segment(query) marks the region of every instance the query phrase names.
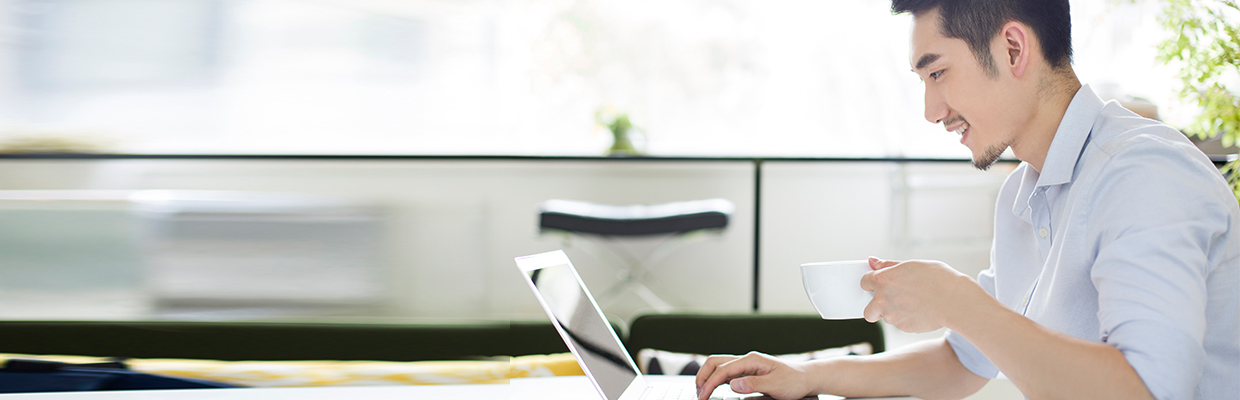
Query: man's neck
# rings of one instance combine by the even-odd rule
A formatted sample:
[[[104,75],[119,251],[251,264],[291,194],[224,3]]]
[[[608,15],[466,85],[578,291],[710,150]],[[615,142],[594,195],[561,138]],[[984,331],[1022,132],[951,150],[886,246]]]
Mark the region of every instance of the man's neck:
[[[1038,101],[1029,123],[1021,136],[1020,140],[1011,146],[1014,154],[1017,158],[1028,163],[1036,170],[1041,172],[1056,132],[1072,100],[1082,86],[1073,72],[1069,71],[1066,75],[1052,78],[1057,83],[1052,83],[1050,87],[1041,88]]]

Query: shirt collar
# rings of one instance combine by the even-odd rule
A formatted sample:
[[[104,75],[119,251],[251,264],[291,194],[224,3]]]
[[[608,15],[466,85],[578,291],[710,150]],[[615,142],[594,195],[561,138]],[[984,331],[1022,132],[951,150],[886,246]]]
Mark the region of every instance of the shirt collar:
[[[1070,182],[1076,165],[1096,119],[1104,104],[1087,83],[1079,89],[1070,103],[1053,138],[1038,178],[1036,187],[1060,185]]]
[[[1020,219],[1032,225],[1031,212],[1029,202],[1037,181],[1039,179],[1037,171],[1032,168],[1032,166],[1026,163],[1022,163],[1021,168],[1023,171],[1015,200],[1012,207],[1012,213]]]

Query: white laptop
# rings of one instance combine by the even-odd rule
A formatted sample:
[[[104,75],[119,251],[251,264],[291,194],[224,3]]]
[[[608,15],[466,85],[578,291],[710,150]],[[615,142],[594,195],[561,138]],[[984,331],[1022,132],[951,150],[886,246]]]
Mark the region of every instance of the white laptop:
[[[647,400],[664,398],[679,399],[696,399],[696,389],[690,385],[649,385],[645,379],[587,289],[564,252],[559,250],[551,252],[515,258],[516,262],[523,275],[561,336],[587,376],[605,400]],[[729,393],[728,397],[742,395]]]

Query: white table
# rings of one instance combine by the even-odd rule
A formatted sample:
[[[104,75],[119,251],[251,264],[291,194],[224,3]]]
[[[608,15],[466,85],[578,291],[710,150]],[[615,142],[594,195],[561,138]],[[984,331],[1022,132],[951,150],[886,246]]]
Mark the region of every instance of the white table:
[[[592,400],[601,398],[588,379],[583,376],[516,379],[507,385],[452,385],[353,387],[279,388],[174,390],[74,392],[0,395],[0,399],[80,400],[287,400],[387,399],[412,400],[430,399],[479,400],[512,399],[517,400]],[[691,388],[694,384],[692,376],[648,376],[650,383],[683,384]],[[821,395],[819,399],[826,400],[842,399],[836,396]],[[892,399],[914,399],[906,397]]]
[[[345,387],[285,388],[217,389],[73,392],[51,393],[9,394],[0,395],[0,399],[79,400],[192,400],[301,400],[386,399],[416,400],[427,399],[485,399],[489,400],[510,398],[509,385],[428,385],[422,386]]]
[[[583,376],[561,377],[519,379],[511,380],[511,385],[515,394],[514,400],[562,400],[601,399],[593,385]],[[694,387],[694,376],[658,376],[646,375],[649,384],[682,384],[688,387]],[[727,390],[725,385],[715,391],[715,395],[725,397],[738,395]],[[844,398],[838,396],[824,395],[819,395],[819,400],[836,400]],[[911,397],[891,397],[878,399],[901,400],[919,400]],[[764,399],[770,399],[765,397],[758,397]]]

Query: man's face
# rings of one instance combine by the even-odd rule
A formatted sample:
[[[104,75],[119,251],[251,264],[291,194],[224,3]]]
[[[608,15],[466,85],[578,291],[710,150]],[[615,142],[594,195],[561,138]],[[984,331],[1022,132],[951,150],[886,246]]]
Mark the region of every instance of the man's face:
[[[1017,110],[1009,77],[1004,70],[1007,63],[1001,58],[995,60],[997,77],[988,76],[972,51],[963,39],[945,37],[941,32],[938,10],[931,10],[915,16],[912,30],[910,64],[923,81],[925,89],[925,118],[932,123],[942,123],[947,130],[961,135],[961,142],[971,150],[974,165],[980,169],[987,169],[1014,141],[1016,128],[1020,122],[1012,110]],[[992,50],[1003,43],[997,41],[992,43]]]

